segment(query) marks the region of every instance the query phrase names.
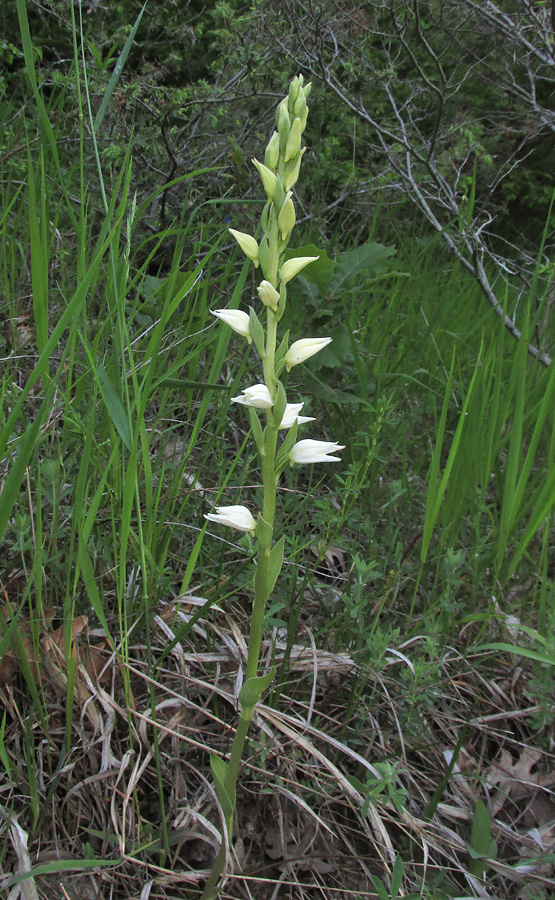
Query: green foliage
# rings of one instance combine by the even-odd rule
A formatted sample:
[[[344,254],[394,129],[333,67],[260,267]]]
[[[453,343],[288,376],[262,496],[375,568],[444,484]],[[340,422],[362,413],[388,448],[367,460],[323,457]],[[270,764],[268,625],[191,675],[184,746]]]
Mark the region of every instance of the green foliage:
[[[497,850],[495,840],[492,841],[490,816],[484,802],[478,799],[475,806],[470,841],[467,847],[470,858],[469,871],[481,879],[488,868],[487,859],[495,859]]]

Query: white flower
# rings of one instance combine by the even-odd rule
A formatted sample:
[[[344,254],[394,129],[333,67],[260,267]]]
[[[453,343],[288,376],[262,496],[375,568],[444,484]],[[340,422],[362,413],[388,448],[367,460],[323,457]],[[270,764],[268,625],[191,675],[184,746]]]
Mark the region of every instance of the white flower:
[[[288,371],[295,365],[303,362],[321,350],[331,342],[332,338],[327,337],[325,338],[313,338],[301,339],[293,343],[287,352],[285,359],[286,366]]]
[[[242,311],[225,309],[223,310],[211,310],[210,312],[231,327],[234,331],[247,339],[249,344],[253,342],[249,329],[249,315]]]
[[[299,464],[335,461],[341,461],[340,457],[336,457],[328,454],[344,449],[344,445],[339,445],[335,442],[329,442],[306,439],[300,441],[295,444],[289,454],[290,462]]]
[[[277,312],[280,295],[270,282],[263,280],[257,289],[260,298],[266,307],[270,308],[275,312]]]
[[[311,421],[315,421],[314,417],[308,417],[299,415],[299,414],[304,404],[304,402],[293,404],[287,403],[282,420],[279,426],[279,429],[290,429],[296,421],[297,425],[304,424]]]
[[[270,393],[265,384],[257,384],[243,390],[242,394],[236,398],[232,398],[232,402],[236,402],[245,405],[267,410],[273,406],[273,401]]]
[[[280,273],[282,280],[285,284],[301,271],[304,267],[317,260],[320,257],[294,257],[283,263]]]
[[[254,533],[256,527],[256,523],[250,511],[244,506],[237,505],[235,506],[215,507],[215,513],[206,514],[204,518],[210,521],[225,525],[231,528],[241,531]]]
[[[258,265],[258,245],[255,238],[245,233],[240,232],[229,227],[229,231],[235,239],[247,257],[253,261],[256,268]]]

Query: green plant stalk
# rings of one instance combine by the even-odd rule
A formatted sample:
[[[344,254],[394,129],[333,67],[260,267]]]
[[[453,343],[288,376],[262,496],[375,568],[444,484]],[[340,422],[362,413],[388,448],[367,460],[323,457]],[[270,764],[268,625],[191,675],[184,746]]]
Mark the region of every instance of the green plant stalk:
[[[292,81],[287,95],[278,107],[275,130],[267,146],[264,164],[253,159],[268,198],[261,218],[263,235],[260,244],[250,235],[230,229],[244,253],[261,271],[263,278],[257,292],[267,311],[266,331],[253,308],[248,315],[234,307],[230,310],[217,310],[213,313],[254,345],[263,364],[264,382],[247,388],[234,401],[252,407],[251,428],[261,460],[263,503],[257,522],[247,506],[217,507],[206,518],[255,535],[258,541],[254,581],[254,595],[244,684],[239,693],[240,714],[228,763],[213,753],[211,759],[216,791],[225,823],[219,850],[200,900],[213,900],[218,894],[218,882],[225,866],[226,850],[232,837],[236,803],[236,787],[240,764],[256,704],[275,677],[275,666],[261,677],[257,675],[261,650],[265,609],[282,566],[285,537],[273,544],[278,479],[286,463],[307,463],[339,460],[329,454],[342,447],[333,442],[306,440],[295,443],[298,424],[312,420],[298,415],[303,404],[288,404],[284,388],[278,378],[283,368],[289,369],[321,350],[332,338],[303,338],[288,348],[288,334],[277,351],[277,329],[286,305],[287,283],[307,265],[318,260],[317,256],[285,259],[285,251],[296,220],[291,191],[298,177],[302,155],[301,139],[308,113],[306,101],[311,86],[303,87],[301,75]],[[263,432],[256,409],[266,409],[266,424]],[[278,447],[279,428],[289,432]]]
[[[276,507],[278,475],[276,471],[276,460],[278,429],[270,409],[264,436],[264,451],[262,457],[263,506],[262,517],[270,528],[261,530],[258,541],[258,554],[254,581],[255,590],[248,645],[248,653],[245,680],[256,677],[259,663],[263,632],[264,613],[270,592],[269,579],[269,566]],[[231,840],[233,827],[236,787],[240,765],[255,705],[242,705],[227,767],[225,788],[229,797],[233,798],[233,813],[226,818],[227,837]],[[278,317],[272,310],[268,309],[266,348],[263,362],[265,385],[275,393],[276,374],[275,369],[275,353]],[[222,841],[211,872],[201,896],[201,900],[212,900],[219,894],[216,887],[225,866],[226,854],[226,842],[222,834]],[[270,244],[270,249],[277,254],[277,231],[274,235],[275,249]]]

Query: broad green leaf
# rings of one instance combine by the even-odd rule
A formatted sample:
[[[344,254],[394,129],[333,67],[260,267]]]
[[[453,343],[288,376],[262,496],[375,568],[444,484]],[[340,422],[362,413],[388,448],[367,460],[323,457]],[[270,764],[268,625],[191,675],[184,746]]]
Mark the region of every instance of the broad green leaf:
[[[302,278],[311,283],[316,285],[321,296],[324,297],[328,292],[328,288],[336,267],[336,263],[328,257],[327,252],[317,247],[312,243],[305,246],[286,251],[285,256],[285,260],[301,257],[318,257],[318,259],[302,270]]]
[[[367,276],[374,277],[389,270],[390,266],[388,260],[397,253],[396,248],[375,243],[368,243],[360,246],[354,250],[341,254],[336,263],[335,270],[327,288],[328,293],[333,295],[341,292],[352,278],[363,271]]]
[[[243,685],[239,694],[239,702],[242,709],[251,710],[256,704],[265,690],[267,689],[274,679],[276,674],[276,670],[273,666],[267,674],[263,676],[255,676],[247,679]]]

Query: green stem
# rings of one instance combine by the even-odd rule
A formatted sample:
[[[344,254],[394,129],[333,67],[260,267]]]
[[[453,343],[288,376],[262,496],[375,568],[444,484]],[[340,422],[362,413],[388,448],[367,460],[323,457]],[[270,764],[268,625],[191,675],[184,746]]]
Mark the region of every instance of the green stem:
[[[277,447],[278,428],[275,424],[273,413],[269,409],[264,437],[264,451],[262,457],[263,502],[262,517],[270,528],[260,529],[258,537],[258,551],[255,578],[255,593],[251,619],[245,680],[257,676],[262,641],[264,615],[269,593],[269,567],[276,507],[277,481],[275,467]],[[255,707],[243,707],[232,745],[225,780],[225,788],[230,798],[235,798],[236,785],[242,756]],[[265,383],[274,398],[276,391],[275,356],[278,318],[272,310],[268,309],[267,330],[263,365]],[[224,835],[212,869],[201,896],[201,900],[214,900],[218,894],[217,884],[224,869],[226,855]],[[233,814],[226,823],[228,838],[232,838]],[[275,239],[271,243],[271,251],[277,255],[277,229],[275,229]]]

